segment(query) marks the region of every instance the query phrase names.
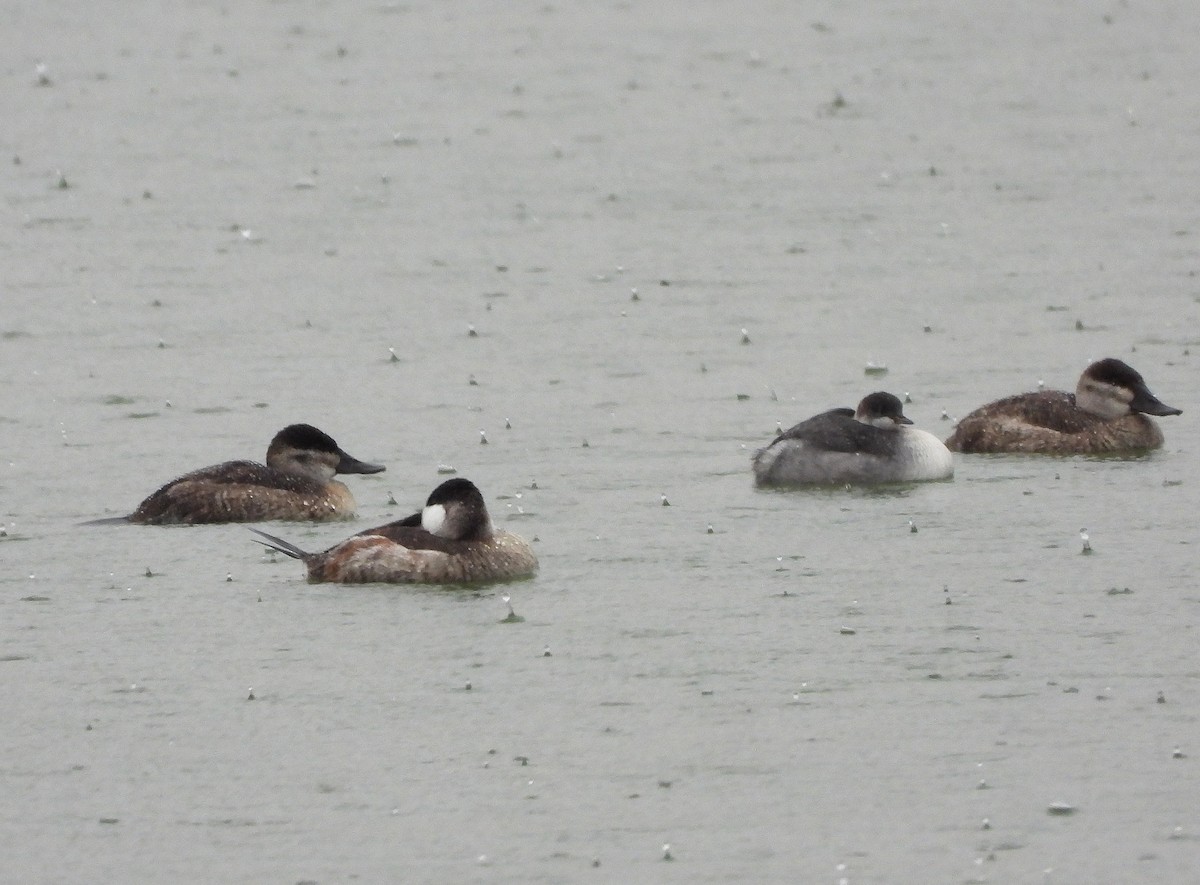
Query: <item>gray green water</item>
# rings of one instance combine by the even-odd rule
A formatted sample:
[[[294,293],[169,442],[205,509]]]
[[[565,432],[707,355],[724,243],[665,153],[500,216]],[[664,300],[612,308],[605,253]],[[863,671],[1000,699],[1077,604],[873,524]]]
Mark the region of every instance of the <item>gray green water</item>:
[[[838,4],[328,3],[8,4],[0,13],[5,221],[0,309],[0,680],[0,846],[10,881],[437,882],[1191,882],[1200,861],[1195,546],[1200,183],[1200,11],[1192,3],[951,5],[892,0],[853,10]],[[126,512],[158,484],[192,467],[262,454],[272,433],[292,421],[312,421],[387,474],[351,478],[363,528],[415,509],[449,464],[481,485],[500,524],[536,539],[543,570],[535,580],[483,592],[305,585],[296,562],[266,556],[243,528],[79,528],[79,521]],[[1167,447],[1137,462],[961,457],[955,481],[876,492],[763,493],[751,487],[749,453],[791,422],[878,388],[911,393],[917,426],[949,433],[949,416],[1038,383],[1069,387],[1090,358],[1124,357],[1183,415],[1163,422]],[[354,527],[277,525],[272,530],[311,549],[339,540]]]

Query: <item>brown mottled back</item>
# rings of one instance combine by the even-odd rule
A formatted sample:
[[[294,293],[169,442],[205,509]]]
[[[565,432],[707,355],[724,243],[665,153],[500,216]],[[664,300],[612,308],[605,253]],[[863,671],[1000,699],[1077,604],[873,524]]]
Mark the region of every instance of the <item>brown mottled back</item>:
[[[537,558],[529,544],[515,534],[499,530],[487,541],[454,541],[439,539],[417,528],[423,539],[408,539],[423,546],[410,549],[390,537],[371,534],[354,536],[324,552],[305,556],[309,582],[372,583],[426,583],[445,584],[507,581],[531,576],[538,568]]]
[[[1079,454],[1111,454],[1143,451],[1160,447],[1163,442],[1162,433],[1154,421],[1140,414],[1131,414],[1115,420],[1106,420],[1076,407],[1074,395],[1060,391],[1040,391],[1005,398],[981,407],[963,418],[945,444],[950,450],[966,453],[1037,453],[1062,455]]]
[[[169,482],[147,497],[129,517],[129,522],[145,524],[184,524],[246,522],[274,519],[310,520],[319,521],[352,517],[355,507],[353,496],[341,482],[322,483],[303,475],[283,472],[256,462],[234,461],[194,471]]]

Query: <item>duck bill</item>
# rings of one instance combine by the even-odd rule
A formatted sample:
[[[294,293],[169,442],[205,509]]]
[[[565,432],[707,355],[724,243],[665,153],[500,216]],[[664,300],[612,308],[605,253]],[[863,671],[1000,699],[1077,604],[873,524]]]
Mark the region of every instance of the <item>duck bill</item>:
[[[373,474],[385,471],[385,466],[361,461],[340,450],[338,452],[340,459],[335,472],[341,474]]]
[[[901,415],[893,420],[899,425],[912,425],[913,421],[906,416]]]
[[[1182,410],[1168,406],[1162,402],[1144,385],[1139,385],[1134,392],[1134,396],[1129,405],[1130,410],[1156,416],[1170,416],[1182,414]]]

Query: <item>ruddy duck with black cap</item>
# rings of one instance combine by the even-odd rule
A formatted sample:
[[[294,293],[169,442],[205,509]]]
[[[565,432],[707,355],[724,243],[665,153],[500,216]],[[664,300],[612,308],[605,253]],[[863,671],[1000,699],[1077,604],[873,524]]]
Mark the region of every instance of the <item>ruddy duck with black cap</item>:
[[[933,435],[910,426],[913,422],[903,414],[903,405],[895,395],[877,391],[865,397],[855,410],[844,408],[823,412],[796,425],[781,434],[768,446],[757,451],[752,459],[756,483],[759,487],[813,484],[871,484],[939,480],[953,477],[953,459],[946,447]]]
[[[1086,454],[1136,454],[1158,448],[1165,442],[1159,426],[1147,415],[1168,416],[1181,414],[1181,410],[1164,404],[1149,390],[1141,374],[1119,359],[1108,358],[1089,364],[1080,377],[1074,394],[1063,391],[1038,391],[1007,397],[976,409],[961,420],[945,444],[952,450],[967,453],[1035,453],[1059,455]]]
[[[354,515],[355,503],[349,488],[332,478],[337,474],[372,474],[386,470],[383,466],[360,461],[345,453],[330,436],[308,424],[292,424],[277,433],[268,447],[265,464],[248,461],[232,461],[190,472],[168,483],[150,495],[124,520],[140,524],[202,524],[274,520],[317,521],[348,519]]]
[[[539,564],[530,544],[515,534],[494,528],[482,495],[474,484],[463,478],[455,478],[442,483],[431,493],[423,510],[405,519],[364,531],[320,553],[307,553],[293,544],[256,529],[250,529],[264,539],[263,545],[305,563],[309,582],[458,584],[508,581],[533,576]]]

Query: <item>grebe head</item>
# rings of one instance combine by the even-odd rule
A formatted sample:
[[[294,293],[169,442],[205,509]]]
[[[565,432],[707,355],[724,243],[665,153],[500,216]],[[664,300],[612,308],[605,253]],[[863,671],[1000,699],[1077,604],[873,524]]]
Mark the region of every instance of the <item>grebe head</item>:
[[[911,425],[913,422],[903,414],[903,405],[899,398],[887,392],[875,392],[863,398],[858,405],[855,415],[855,419],[860,422],[885,429],[897,430],[902,425]]]

